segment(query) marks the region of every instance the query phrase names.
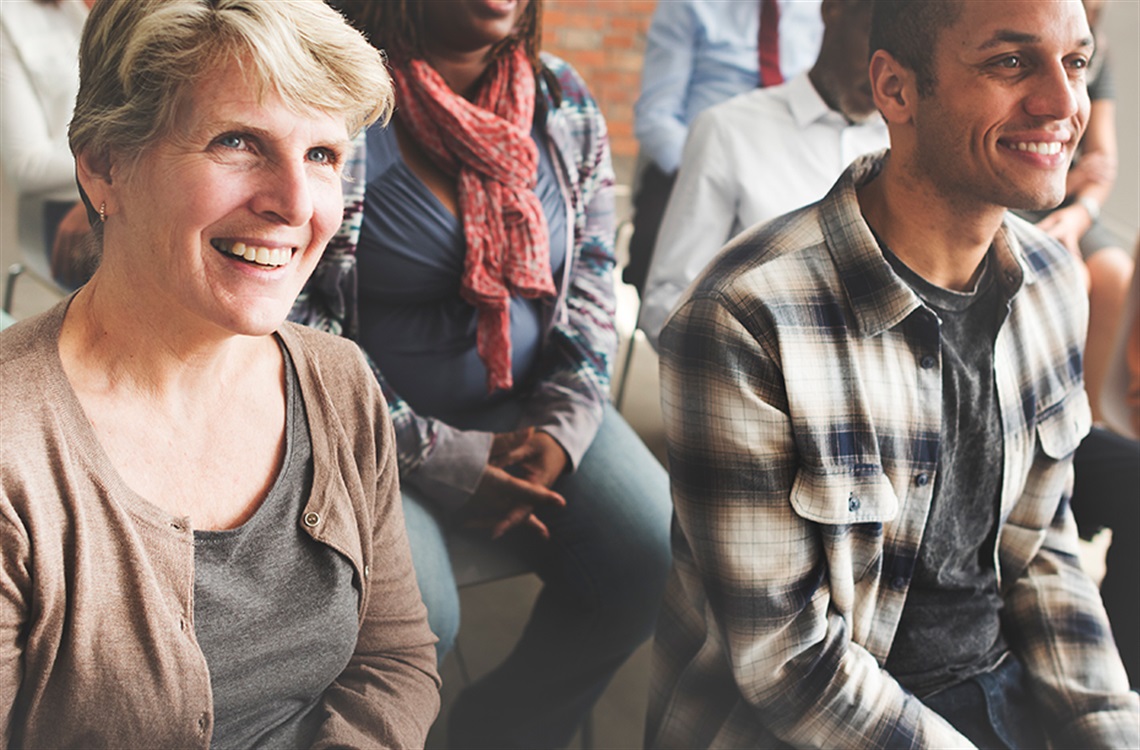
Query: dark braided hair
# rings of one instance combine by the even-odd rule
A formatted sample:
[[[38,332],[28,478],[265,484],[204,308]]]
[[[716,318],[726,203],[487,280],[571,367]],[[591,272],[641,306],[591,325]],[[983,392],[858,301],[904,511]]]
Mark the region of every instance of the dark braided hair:
[[[396,65],[407,59],[424,58],[424,3],[440,0],[326,0],[339,11],[378,48],[383,49]],[[517,32],[494,47],[491,52],[492,60],[511,51],[518,45],[522,45],[538,79],[544,80],[557,103],[561,91],[556,79],[540,59],[542,29],[542,0],[530,0],[521,18]]]

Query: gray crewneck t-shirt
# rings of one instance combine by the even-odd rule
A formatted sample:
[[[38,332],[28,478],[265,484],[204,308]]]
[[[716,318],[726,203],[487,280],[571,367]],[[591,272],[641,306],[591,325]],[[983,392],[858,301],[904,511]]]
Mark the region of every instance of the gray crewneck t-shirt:
[[[994,276],[992,258],[987,256],[974,289],[962,294],[930,284],[884,247],[884,255],[895,271],[940,318],[942,370],[942,423],[939,458],[931,508],[899,625],[885,668],[905,687],[921,698],[993,668],[1008,649],[1000,624],[1001,599],[995,571],[994,549],[1003,473],[1004,448],[994,372],[994,345],[1009,304]]]
[[[211,748],[307,748],[324,717],[316,709],[325,690],[344,671],[354,651],[358,634],[358,595],[350,562],[329,547],[313,540],[302,528],[301,516],[311,491],[313,467],[311,438],[297,375],[287,351],[282,347],[286,369],[286,450],[280,473],[263,503],[247,522],[233,530],[195,531],[194,625],[196,637],[208,664],[215,716]]]

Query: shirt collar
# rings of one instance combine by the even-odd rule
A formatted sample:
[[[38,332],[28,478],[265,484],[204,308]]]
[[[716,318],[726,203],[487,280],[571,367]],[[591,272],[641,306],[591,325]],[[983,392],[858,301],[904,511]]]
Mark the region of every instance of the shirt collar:
[[[815,122],[828,117],[838,118],[846,124],[846,119],[839,113],[832,110],[822,98],[812,83],[806,71],[789,80],[784,86],[788,108],[797,126],[802,129]]]
[[[860,336],[872,337],[894,327],[923,304],[911,288],[896,275],[884,257],[875,238],[861,213],[855,190],[876,177],[889,154],[889,149],[863,156],[853,161],[822,202],[821,223],[827,245],[854,313]],[[993,241],[999,281],[1010,300],[1024,284],[1034,283],[1037,277],[1010,222],[1019,221],[1008,214]]]

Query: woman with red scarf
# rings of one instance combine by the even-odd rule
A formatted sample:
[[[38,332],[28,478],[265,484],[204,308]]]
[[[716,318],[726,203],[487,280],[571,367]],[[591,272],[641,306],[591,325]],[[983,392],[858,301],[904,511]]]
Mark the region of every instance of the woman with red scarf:
[[[397,90],[397,109],[391,127],[371,129],[357,156],[364,164],[342,226],[293,317],[355,338],[373,362],[395,424],[408,529],[417,576],[442,657],[453,644],[459,621],[458,598],[444,538],[456,525],[478,526],[531,561],[545,585],[519,644],[503,664],[463,692],[451,712],[450,739],[458,747],[552,747],[565,745],[614,672],[652,631],[669,563],[668,527],[671,509],[665,472],[609,402],[609,376],[617,339],[614,327],[612,170],[604,120],[580,78],[565,62],[539,52],[541,0],[343,0],[336,5],[389,56]]]

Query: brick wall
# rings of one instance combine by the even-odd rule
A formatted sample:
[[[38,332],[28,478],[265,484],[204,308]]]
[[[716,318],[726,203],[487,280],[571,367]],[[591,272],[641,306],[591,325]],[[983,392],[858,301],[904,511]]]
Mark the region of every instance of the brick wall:
[[[545,0],[543,48],[569,62],[579,71],[595,96],[607,121],[615,162],[631,160],[637,153],[637,143],[633,133],[633,105],[638,95],[647,29],[657,0]]]

